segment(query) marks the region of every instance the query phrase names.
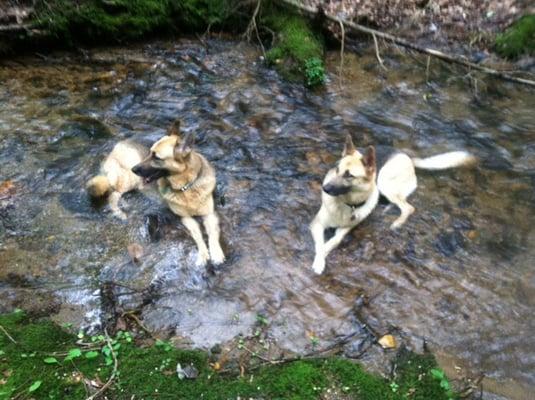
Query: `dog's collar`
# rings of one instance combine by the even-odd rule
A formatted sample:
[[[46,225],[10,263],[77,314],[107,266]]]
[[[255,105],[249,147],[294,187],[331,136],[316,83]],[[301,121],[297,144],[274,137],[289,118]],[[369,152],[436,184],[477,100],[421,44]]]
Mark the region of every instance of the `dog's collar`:
[[[367,200],[365,200],[356,204],[344,203],[353,210],[354,210],[361,207],[365,204]]]
[[[194,179],[178,189],[176,190],[183,192],[185,192],[192,188],[202,174],[202,164],[201,167],[197,175]],[[167,185],[163,188],[160,191],[162,195],[166,195],[169,191],[173,190],[170,184],[168,185]],[[165,179],[169,182],[167,178]]]

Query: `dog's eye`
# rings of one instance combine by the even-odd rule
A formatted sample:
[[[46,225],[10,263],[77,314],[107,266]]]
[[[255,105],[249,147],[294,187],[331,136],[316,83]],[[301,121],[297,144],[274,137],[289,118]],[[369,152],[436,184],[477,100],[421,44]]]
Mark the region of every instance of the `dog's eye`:
[[[353,178],[355,177],[351,174],[350,173],[348,170],[346,170],[343,175],[343,177],[349,179],[349,178]]]
[[[152,157],[154,160],[158,160],[161,161],[162,159],[158,157],[154,152],[152,155]]]

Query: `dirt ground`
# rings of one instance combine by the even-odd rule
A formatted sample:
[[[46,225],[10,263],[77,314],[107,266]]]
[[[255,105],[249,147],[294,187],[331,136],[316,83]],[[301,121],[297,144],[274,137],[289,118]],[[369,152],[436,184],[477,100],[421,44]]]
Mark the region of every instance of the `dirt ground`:
[[[420,42],[437,46],[447,46],[460,47],[454,42],[461,42],[469,47],[484,50],[488,48],[493,41],[494,34],[501,31],[523,14],[535,12],[535,7],[532,1],[526,0],[372,0],[301,0],[304,4],[316,7],[321,4],[327,13],[370,26]]]

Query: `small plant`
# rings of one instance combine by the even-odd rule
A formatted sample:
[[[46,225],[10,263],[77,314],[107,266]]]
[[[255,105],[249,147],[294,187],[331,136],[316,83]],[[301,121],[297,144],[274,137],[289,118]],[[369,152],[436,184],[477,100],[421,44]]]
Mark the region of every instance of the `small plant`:
[[[314,57],[309,59],[305,63],[305,72],[306,86],[310,87],[314,87],[323,84],[325,80],[325,71],[323,63],[319,58]]]
[[[449,399],[452,400],[453,398],[453,393],[450,382],[448,380],[446,376],[444,371],[441,369],[431,369],[430,372],[433,377],[434,378],[440,381],[440,387],[444,389]]]
[[[399,385],[395,382],[392,382],[390,385],[390,387],[393,393],[397,393],[399,389]]]
[[[261,325],[266,326],[269,324],[269,320],[265,316],[261,314],[257,314],[256,318],[257,322]]]

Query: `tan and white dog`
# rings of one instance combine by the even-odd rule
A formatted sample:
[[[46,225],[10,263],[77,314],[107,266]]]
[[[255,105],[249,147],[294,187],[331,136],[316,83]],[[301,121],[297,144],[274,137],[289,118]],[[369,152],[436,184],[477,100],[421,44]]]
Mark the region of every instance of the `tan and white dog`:
[[[345,236],[374,210],[381,194],[400,209],[401,214],[391,225],[392,229],[400,228],[415,210],[413,206],[407,202],[407,198],[417,187],[415,168],[431,170],[438,170],[456,167],[473,163],[476,158],[464,151],[454,151],[423,159],[413,158],[402,152],[389,147],[378,146],[377,150],[371,146],[361,153],[355,147],[349,134],[341,158],[336,167],[328,171],[322,185],[322,203],[319,211],[311,223],[310,228],[315,244],[315,257],[312,267],[315,273],[320,274],[324,271],[326,256],[339,245]],[[335,228],[335,234],[325,242],[324,233],[327,228]]]
[[[194,138],[190,133],[182,139],[178,131],[178,121],[175,121],[175,128],[168,131],[168,135],[163,137],[153,144],[148,157],[131,169],[147,183],[157,180],[160,194],[172,212],[180,217],[183,224],[188,230],[195,242],[198,250],[198,265],[205,266],[209,259],[216,265],[223,263],[225,259],[220,243],[220,235],[219,220],[214,208],[213,194],[216,184],[216,176],[213,167],[202,155],[193,150]],[[208,236],[208,248],[204,241],[201,229],[194,217],[201,217]]]
[[[119,208],[119,201],[124,193],[143,187],[143,182],[141,178],[133,173],[131,169],[147,156],[149,152],[148,148],[130,140],[125,140],[117,143],[101,165],[99,174],[91,178],[86,184],[86,188],[89,194],[92,198],[97,199],[106,197],[113,215],[123,220],[127,218],[126,214]]]

